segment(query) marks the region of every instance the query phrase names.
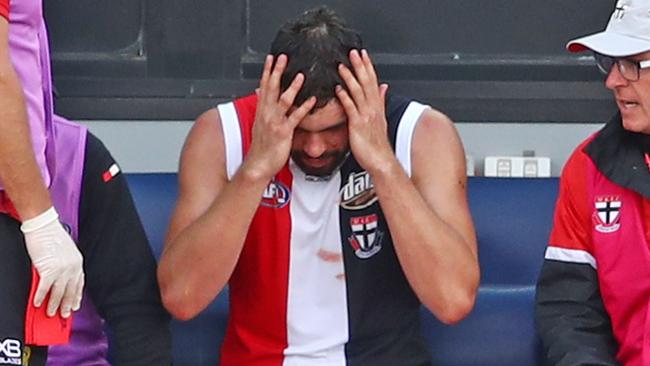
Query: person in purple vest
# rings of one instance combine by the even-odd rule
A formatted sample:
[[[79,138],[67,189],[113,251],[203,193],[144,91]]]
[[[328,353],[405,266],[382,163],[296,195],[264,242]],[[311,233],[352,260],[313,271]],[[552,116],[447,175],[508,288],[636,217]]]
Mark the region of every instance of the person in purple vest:
[[[635,366],[650,365],[650,191],[650,0],[619,0],[604,31],[570,41],[567,46],[570,52],[591,51],[598,67],[606,76],[605,85],[612,91],[619,112],[599,131],[584,141],[572,154],[562,172],[553,228],[537,287],[536,304],[536,319],[544,350],[545,365],[616,365]]]
[[[4,113],[0,123],[0,175],[4,188],[0,194],[0,248],[3,252],[0,268],[0,365],[108,365],[110,360],[117,365],[170,365],[171,341],[168,327],[169,316],[162,306],[155,274],[155,262],[123,176],[110,154],[98,139],[81,127],[53,114],[49,53],[41,0],[0,1],[0,105]],[[24,208],[39,204],[54,206],[31,220],[32,212]],[[39,306],[53,282],[48,308]],[[32,263],[39,278],[38,287],[32,277]],[[78,310],[72,323],[70,317],[72,310]],[[68,344],[46,347],[70,340]]]
[[[35,276],[40,276],[40,282],[34,281],[35,292],[30,307],[40,307],[48,295],[47,314],[60,317],[62,322],[66,322],[72,311],[80,308],[84,279],[82,268],[82,257],[73,241],[58,220],[58,215],[47,189],[51,177],[45,165],[45,130],[43,100],[38,91],[43,84],[33,76],[26,89],[21,83],[33,70],[25,63],[19,63],[14,70],[15,56],[27,60],[30,50],[37,50],[38,32],[27,33],[23,31],[34,21],[34,6],[22,1],[16,12],[10,12],[10,0],[0,0],[0,109],[3,113],[0,123],[0,208],[0,247],[3,253],[2,274],[2,320],[0,324],[0,364],[14,363],[21,358],[23,345],[25,317],[32,273],[30,269],[31,264],[35,269]],[[24,32],[20,40],[9,36],[12,31]],[[14,29],[8,26],[10,18]],[[27,282],[16,279],[27,279]]]
[[[58,216],[47,189],[51,179],[45,163],[46,128],[44,116],[45,110],[40,71],[36,74],[29,62],[14,62],[18,59],[33,61],[34,65],[39,61],[31,50],[38,49],[38,32],[25,32],[36,23],[37,8],[28,1],[13,5],[11,14],[8,0],[2,0],[0,5],[0,109],[4,112],[0,122],[0,197],[0,213],[7,214],[20,218],[26,244],[11,249],[24,251],[25,247],[40,278],[33,305],[39,308],[48,294],[47,312],[51,317],[60,310],[60,317],[68,318],[73,310],[79,310],[84,282],[82,267],[82,257],[70,236],[58,222]],[[20,39],[10,36],[10,32],[18,32],[24,35]],[[0,342],[4,339],[5,334],[0,333]],[[13,26],[9,27],[9,15]],[[12,59],[16,67],[12,67]]]

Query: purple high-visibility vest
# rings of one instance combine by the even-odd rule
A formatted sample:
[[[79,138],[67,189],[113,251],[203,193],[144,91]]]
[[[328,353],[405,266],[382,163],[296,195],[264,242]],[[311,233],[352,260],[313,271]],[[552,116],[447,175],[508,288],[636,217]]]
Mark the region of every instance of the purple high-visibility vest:
[[[9,33],[10,58],[22,85],[28,113],[31,136],[35,157],[46,185],[49,185],[53,203],[63,222],[69,226],[74,240],[78,241],[78,219],[87,132],[86,128],[54,115],[53,110],[50,59],[47,30],[43,17],[42,0],[10,0]],[[53,346],[49,349],[47,365],[109,365],[106,359],[108,348],[107,339],[103,331],[103,321],[85,292],[81,309],[74,314],[72,332],[69,344],[61,346]]]
[[[53,202],[60,216],[62,222],[69,226],[74,240],[78,241],[78,234],[80,198],[85,157],[85,151],[87,131],[85,127],[71,122],[54,114],[51,132],[48,135],[48,164],[52,164],[50,171],[52,179],[50,190]],[[85,290],[81,309],[74,313],[72,330],[70,341],[67,345],[53,346],[49,347],[47,366],[86,365],[109,365],[107,360],[108,346],[107,338],[103,330],[104,321],[98,314],[94,305]]]
[[[46,186],[50,184],[50,177],[46,162],[46,151],[47,132],[50,128],[53,110],[49,47],[47,33],[42,11],[42,0],[10,0],[9,29],[9,44],[11,61],[21,83],[26,104],[34,154]],[[3,185],[0,181],[0,190]]]

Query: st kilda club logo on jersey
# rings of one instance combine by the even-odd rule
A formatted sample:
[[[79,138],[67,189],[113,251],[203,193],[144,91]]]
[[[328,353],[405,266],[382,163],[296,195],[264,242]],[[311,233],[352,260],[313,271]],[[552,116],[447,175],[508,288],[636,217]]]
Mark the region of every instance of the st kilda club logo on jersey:
[[[620,229],[620,211],[622,204],[618,196],[597,196],[594,203],[595,207],[593,218],[596,230],[602,233],[611,233]]]
[[[377,201],[378,198],[375,193],[374,186],[369,174],[365,171],[361,172],[350,174],[346,183],[340,191],[340,204],[342,208],[349,210],[360,210],[370,206]]]
[[[290,192],[288,188],[282,183],[274,180],[275,181],[271,181],[264,191],[262,198],[261,205],[266,207],[275,208],[281,208],[285,206],[289,203],[290,199]]]
[[[375,214],[365,216],[355,217],[350,218],[350,223],[352,231],[352,235],[347,239],[354,250],[356,257],[363,259],[368,259],[380,251],[382,246],[383,232],[378,229],[378,218],[376,214]]]

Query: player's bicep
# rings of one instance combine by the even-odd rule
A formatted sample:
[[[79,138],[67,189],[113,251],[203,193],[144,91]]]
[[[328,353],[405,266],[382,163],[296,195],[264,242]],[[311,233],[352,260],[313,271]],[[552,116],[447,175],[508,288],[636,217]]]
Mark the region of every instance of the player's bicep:
[[[443,114],[429,108],[423,114],[417,124],[414,134],[411,154],[413,167],[412,181],[425,200],[438,216],[460,234],[476,253],[476,238],[467,199],[467,180],[464,150],[459,136],[451,120]]]
[[[187,137],[181,154],[179,172],[179,194],[167,235],[166,243],[168,243],[206,212],[227,182],[226,164],[223,135],[219,115],[215,108],[201,115],[196,121]]]

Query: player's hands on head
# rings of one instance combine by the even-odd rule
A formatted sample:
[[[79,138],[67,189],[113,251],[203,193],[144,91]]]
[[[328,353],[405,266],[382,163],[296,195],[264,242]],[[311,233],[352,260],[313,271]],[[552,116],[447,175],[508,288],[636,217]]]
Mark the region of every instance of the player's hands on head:
[[[259,88],[257,92],[258,98],[255,120],[252,132],[252,143],[245,165],[247,169],[253,169],[255,174],[266,179],[272,178],[288,161],[291,149],[293,133],[296,127],[312,109],[316,103],[316,98],[312,96],[295,109],[291,110],[297,95],[304,82],[304,75],[299,72],[285,92],[280,92],[281,77],[287,66],[288,60],[287,55],[280,55],[274,60],[274,56],[268,55],[265,61]]]
[[[340,63],[338,71],[348,90],[338,85],[335,91],[338,99],[345,111],[348,118],[348,126],[351,151],[361,166],[371,174],[377,169],[381,168],[393,155],[387,134],[387,123],[385,113],[385,102],[388,84],[378,84],[378,79],[371,60],[366,50],[352,50],[349,56],[354,72],[344,65]]]

